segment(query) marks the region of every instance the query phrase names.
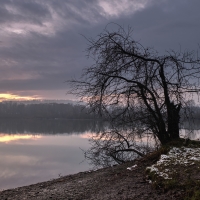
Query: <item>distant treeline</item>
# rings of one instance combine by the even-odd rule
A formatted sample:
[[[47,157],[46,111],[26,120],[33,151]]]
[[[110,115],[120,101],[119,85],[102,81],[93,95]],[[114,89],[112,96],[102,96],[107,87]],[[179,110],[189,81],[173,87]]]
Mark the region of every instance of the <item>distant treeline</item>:
[[[84,105],[67,103],[68,104],[62,103],[35,103],[29,104],[22,102],[8,101],[4,101],[6,102],[0,102],[0,118],[8,119],[12,118],[17,119],[36,119],[40,118],[51,119],[99,119],[99,115],[98,115],[94,113],[90,112],[90,109]],[[196,106],[190,106],[190,111],[192,115],[188,116],[195,120],[200,120],[200,107]],[[184,108],[181,113],[181,117],[183,121],[187,121],[188,120],[184,117]],[[118,112],[118,108],[113,109],[113,113]]]
[[[93,113],[91,113],[87,107],[83,105],[65,104],[51,103],[31,104],[27,104],[16,102],[1,102],[0,105],[0,118],[23,118],[28,119],[37,118],[56,119],[54,118],[63,119],[95,119],[99,117]]]

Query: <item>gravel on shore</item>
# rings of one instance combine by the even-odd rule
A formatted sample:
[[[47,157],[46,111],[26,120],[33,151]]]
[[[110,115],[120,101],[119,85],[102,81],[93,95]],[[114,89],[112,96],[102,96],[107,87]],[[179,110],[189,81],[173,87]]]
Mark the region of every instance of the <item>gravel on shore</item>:
[[[166,192],[161,189],[154,189],[150,183],[146,180],[145,169],[150,163],[141,159],[115,166],[101,169],[96,171],[86,172],[81,172],[77,174],[60,177],[60,178],[27,186],[6,190],[0,192],[0,200],[37,200],[35,199],[42,200],[86,200],[84,199],[93,200],[159,200],[163,200],[182,199],[183,191],[179,190],[171,190]],[[135,165],[135,167],[130,170],[126,169],[132,166]]]

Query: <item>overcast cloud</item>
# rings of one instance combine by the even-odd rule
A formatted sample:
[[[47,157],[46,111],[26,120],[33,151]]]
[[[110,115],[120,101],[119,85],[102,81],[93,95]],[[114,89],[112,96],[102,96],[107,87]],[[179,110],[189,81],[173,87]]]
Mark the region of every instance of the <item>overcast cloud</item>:
[[[177,50],[181,49],[194,50],[198,48],[200,33],[200,0],[113,0],[108,1],[104,0],[30,0],[0,0],[0,93],[11,93],[16,95],[37,97],[52,99],[67,99],[66,92],[69,86],[64,82],[72,77],[79,77],[84,67],[91,64],[92,60],[87,60],[86,55],[84,51],[87,46],[87,42],[82,35],[89,37],[96,37],[105,27],[108,23],[113,22],[125,27],[130,26],[133,28],[134,39],[138,40],[145,46],[153,47],[161,53],[171,49]],[[116,28],[112,25],[112,29]]]

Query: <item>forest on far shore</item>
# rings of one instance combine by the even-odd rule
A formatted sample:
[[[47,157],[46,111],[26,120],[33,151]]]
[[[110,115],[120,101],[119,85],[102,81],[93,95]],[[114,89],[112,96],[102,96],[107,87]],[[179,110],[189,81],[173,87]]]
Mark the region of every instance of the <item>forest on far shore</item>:
[[[49,119],[99,119],[100,117],[99,115],[91,112],[90,108],[84,105],[79,104],[67,103],[32,103],[28,103],[17,101],[6,101],[4,102],[0,102],[0,118],[7,119],[36,119],[40,118]],[[195,120],[199,120],[200,118],[200,107],[194,105],[189,108],[191,117]],[[112,109],[112,112],[119,112],[118,108],[116,106],[115,109]],[[183,117],[183,112],[184,110],[179,114]],[[187,119],[183,119],[180,121],[184,121]]]
[[[89,112],[89,108],[83,105],[76,104],[72,104],[68,103],[69,104],[59,103],[52,103],[28,104],[17,102],[1,102],[0,105],[0,118],[8,119],[9,118],[34,119],[38,118],[53,119],[95,119],[99,117],[93,113]]]

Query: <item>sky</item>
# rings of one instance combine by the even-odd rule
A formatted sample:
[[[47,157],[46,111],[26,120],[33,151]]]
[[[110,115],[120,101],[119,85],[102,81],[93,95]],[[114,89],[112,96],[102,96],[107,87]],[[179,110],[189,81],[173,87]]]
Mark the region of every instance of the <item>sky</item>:
[[[87,53],[86,50],[88,43],[85,38],[95,38],[104,30],[106,26],[111,30],[117,30],[117,26],[109,23],[115,23],[126,28],[129,26],[133,28],[133,38],[144,46],[153,48],[161,54],[166,54],[167,51],[192,50],[197,50],[200,42],[200,0],[87,0],[0,0],[0,100],[7,99],[68,99],[77,100],[76,97],[68,95],[69,85],[66,81],[75,77],[79,78],[84,68],[91,65],[93,61],[86,57]]]

